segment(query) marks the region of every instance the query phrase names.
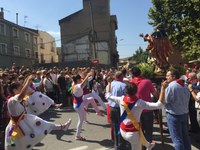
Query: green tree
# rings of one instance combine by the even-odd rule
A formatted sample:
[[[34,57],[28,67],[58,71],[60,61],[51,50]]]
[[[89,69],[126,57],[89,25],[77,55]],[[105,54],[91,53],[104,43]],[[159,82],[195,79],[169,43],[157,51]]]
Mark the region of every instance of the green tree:
[[[135,55],[134,53],[132,59],[136,64],[143,63],[147,63],[148,56],[148,52],[144,51],[143,50],[140,46],[139,49],[138,48],[135,52]]]
[[[148,15],[151,20],[149,24],[155,27],[159,23],[163,22],[165,26],[166,32],[168,35],[173,44],[176,49],[181,51],[183,56],[189,60],[194,59],[196,59],[200,57],[200,7],[200,0],[152,0],[153,5],[150,9]]]

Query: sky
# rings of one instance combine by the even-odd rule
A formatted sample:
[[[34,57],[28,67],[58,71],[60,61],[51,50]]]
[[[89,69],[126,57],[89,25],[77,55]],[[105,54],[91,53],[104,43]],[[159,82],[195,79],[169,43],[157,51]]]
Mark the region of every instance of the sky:
[[[48,32],[55,38],[57,46],[60,46],[60,27],[58,21],[63,18],[72,14],[82,9],[83,8],[83,4],[82,0],[52,0],[48,1],[44,0],[0,0],[0,7],[4,7],[4,18],[12,22],[16,23],[16,13],[18,13],[18,24],[22,26],[28,27],[33,29],[37,29]],[[148,24],[149,19],[148,14],[149,10],[152,5],[150,0],[110,0],[110,10],[111,15],[116,15],[118,22],[118,30],[116,30],[116,35],[118,40],[117,49],[119,53],[120,58],[124,58],[132,56],[140,46],[144,51],[147,46],[147,43],[143,41],[143,40],[139,35],[140,33],[149,34],[153,32],[153,27]]]

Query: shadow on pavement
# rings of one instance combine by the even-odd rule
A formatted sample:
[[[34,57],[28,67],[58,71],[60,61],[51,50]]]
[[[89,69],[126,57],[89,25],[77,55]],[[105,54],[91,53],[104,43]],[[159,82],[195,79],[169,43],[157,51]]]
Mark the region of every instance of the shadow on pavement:
[[[108,148],[113,148],[113,144],[110,139],[105,139],[101,141],[93,140],[86,140],[86,142],[95,143],[97,143],[102,146]]]

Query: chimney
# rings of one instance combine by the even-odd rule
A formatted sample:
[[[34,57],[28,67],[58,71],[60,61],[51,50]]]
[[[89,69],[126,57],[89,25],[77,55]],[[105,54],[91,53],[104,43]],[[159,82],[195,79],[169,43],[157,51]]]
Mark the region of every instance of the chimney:
[[[16,23],[18,26],[18,13],[16,13]]]
[[[1,8],[0,17],[0,19],[4,19],[4,15],[3,8]]]

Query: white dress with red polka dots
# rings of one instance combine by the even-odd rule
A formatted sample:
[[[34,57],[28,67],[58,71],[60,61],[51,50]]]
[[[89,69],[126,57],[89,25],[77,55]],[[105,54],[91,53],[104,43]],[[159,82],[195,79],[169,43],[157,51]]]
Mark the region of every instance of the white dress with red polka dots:
[[[47,110],[50,106],[54,104],[54,102],[51,98],[46,95],[42,94],[41,92],[35,91],[33,94],[27,97],[26,104],[25,103],[27,113],[30,114],[37,115],[37,116],[41,114]]]
[[[5,150],[30,150],[38,143],[53,129],[54,125],[53,123],[46,121],[35,115],[31,114],[24,114],[24,115],[19,123],[18,127],[19,127],[24,134],[25,135],[20,138],[16,137],[14,140],[12,137],[12,133],[13,125],[11,121],[9,123],[6,128],[5,135]],[[19,94],[15,96],[10,98],[8,101],[7,107],[8,107],[9,114],[14,117],[20,116],[25,110],[25,108],[20,102],[18,99]],[[37,111],[41,113],[43,111]]]

